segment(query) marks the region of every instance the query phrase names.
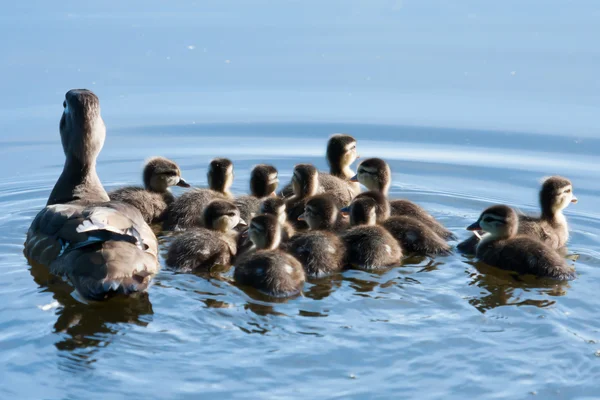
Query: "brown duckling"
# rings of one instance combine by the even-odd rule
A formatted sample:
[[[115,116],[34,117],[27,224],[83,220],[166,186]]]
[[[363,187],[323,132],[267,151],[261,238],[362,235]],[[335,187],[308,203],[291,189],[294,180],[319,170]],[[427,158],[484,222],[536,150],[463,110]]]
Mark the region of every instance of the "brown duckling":
[[[305,204],[304,212],[298,218],[306,222],[310,230],[322,230],[334,232],[340,232],[348,228],[348,221],[339,211],[333,198],[328,194],[323,194],[309,197]]]
[[[275,297],[286,297],[301,294],[305,280],[305,273],[300,262],[291,255],[286,253],[278,248],[281,241],[281,225],[276,216],[270,215],[260,215],[253,218],[248,228],[248,236],[256,248],[256,251],[240,258],[235,267],[234,278],[237,283],[253,287],[263,293]]]
[[[144,187],[132,186],[117,189],[109,193],[109,197],[114,201],[120,201],[131,205],[135,207],[141,212],[144,219],[147,223],[155,223],[162,222],[165,216],[168,206],[174,201],[174,197],[169,188],[171,186],[177,186],[188,188],[191,186],[181,177],[181,171],[176,163],[163,157],[153,157],[147,161],[143,171],[143,179]]]
[[[327,195],[318,195],[309,199],[306,204],[305,211],[299,218],[307,222],[310,230],[296,235],[285,245],[285,249],[302,263],[307,275],[313,277],[323,277],[342,270],[345,265],[345,247],[343,241],[332,231],[341,230],[348,224],[338,217],[338,211],[332,199]]]
[[[171,267],[183,272],[200,271],[209,271],[213,267],[218,265],[225,266],[231,265],[237,252],[237,233],[234,228],[245,223],[240,217],[239,209],[231,202],[226,200],[212,200],[203,211],[203,224],[205,228],[198,227],[187,231],[176,237],[169,248],[166,259],[166,264]]]
[[[356,176],[351,179],[357,181],[366,187],[371,191],[379,191],[387,197],[391,183],[391,171],[388,164],[384,160],[377,158],[371,158],[363,161],[359,166]],[[455,239],[455,235],[441,224],[421,207],[411,201],[404,199],[389,200],[391,216],[407,216],[415,218],[428,226],[439,236],[447,240]]]
[[[284,199],[277,197],[269,197],[262,200],[259,211],[260,214],[268,214],[276,216],[282,227],[282,242],[285,242],[291,238],[295,234],[295,230],[293,226],[287,221],[286,202]]]
[[[423,256],[450,255],[452,249],[447,243],[425,224],[411,217],[405,216],[392,217],[379,221],[378,214],[378,209],[379,205],[373,197],[365,196],[357,196],[353,202],[358,204],[354,207],[353,225],[368,223],[367,219],[372,213],[376,215],[376,221],[390,233],[398,242],[405,254],[411,254]],[[349,212],[352,206],[342,210]]]
[[[570,280],[576,277],[575,269],[567,264],[565,260],[553,249],[531,236],[522,235],[518,234],[519,219],[515,211],[504,205],[497,205],[488,208],[481,215],[478,220],[466,229],[473,231],[484,231],[488,233],[482,239],[477,246],[476,254],[479,259],[487,264],[502,269],[514,271],[523,274],[528,274],[560,280]]]
[[[238,197],[233,201],[240,210],[241,217],[247,221],[259,213],[261,201],[264,198],[275,195],[275,191],[278,185],[278,173],[275,167],[265,164],[259,164],[254,167],[251,173],[250,182],[250,191],[251,195]]]
[[[234,199],[230,192],[230,188],[233,182],[233,164],[229,159],[223,158],[216,158],[211,161],[208,168],[207,177],[209,189],[195,188],[184,193],[180,196],[169,206],[165,222],[163,228],[166,230],[182,230],[193,227],[201,226],[201,217],[204,209],[212,200],[219,199],[225,200]]]
[[[569,237],[567,220],[562,211],[572,203],[577,203],[578,199],[574,196],[571,182],[567,179],[559,176],[553,176],[546,179],[543,183],[539,193],[539,201],[541,208],[541,215],[537,217],[519,214],[518,233],[532,237],[541,241],[553,249],[557,249],[565,246]],[[457,249],[466,254],[475,254],[477,245],[480,239],[476,234],[457,245]]]
[[[347,252],[347,263],[352,266],[367,270],[382,268],[394,265],[398,265],[402,256],[402,250],[398,243],[390,233],[384,228],[376,224],[377,219],[376,212],[376,205],[374,200],[369,198],[364,198],[353,201],[349,208],[350,222],[351,228],[343,233],[341,237],[345,245]]]
[[[126,294],[145,291],[159,269],[157,239],[138,209],[126,203],[111,201],[100,181],[96,171],[96,160],[104,144],[106,130],[100,111],[99,98],[92,92],[85,89],[75,89],[66,93],[63,105],[64,109],[60,122],[60,135],[66,159],[63,170],[50,195],[46,207],[37,214],[28,230],[24,253],[30,262],[49,267],[49,273],[67,278],[81,296],[87,299],[100,300],[115,294]]]
[[[356,146],[356,140],[351,136],[343,134],[335,134],[330,137],[327,146],[326,155],[327,161],[330,167],[330,174],[320,172],[318,176],[319,184],[319,193],[326,193],[330,192],[343,193],[347,201],[345,204],[349,204],[352,198],[360,192],[360,185],[349,180],[354,174],[350,166],[358,157]],[[288,198],[294,195],[292,182],[284,187],[280,193],[281,197]]]

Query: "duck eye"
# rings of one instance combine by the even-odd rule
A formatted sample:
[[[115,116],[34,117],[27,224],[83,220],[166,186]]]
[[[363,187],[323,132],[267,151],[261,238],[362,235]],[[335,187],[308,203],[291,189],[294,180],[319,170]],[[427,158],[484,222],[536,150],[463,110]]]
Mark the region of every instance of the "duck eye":
[[[564,192],[566,193],[570,193],[573,191],[570,189],[568,189]]]

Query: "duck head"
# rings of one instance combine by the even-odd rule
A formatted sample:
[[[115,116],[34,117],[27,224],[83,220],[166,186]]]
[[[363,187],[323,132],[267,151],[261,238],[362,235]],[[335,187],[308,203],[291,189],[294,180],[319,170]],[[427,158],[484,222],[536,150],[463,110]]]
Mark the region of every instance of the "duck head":
[[[318,171],[315,166],[308,164],[299,164],[295,166],[292,178],[292,185],[295,196],[302,197],[312,196],[316,194],[318,190]]]
[[[552,218],[552,217],[566,208],[571,203],[577,203],[578,199],[574,195],[571,181],[563,177],[557,176],[553,176],[546,179],[543,183],[539,194],[539,198],[543,216]]]
[[[266,249],[270,250],[278,248],[281,241],[281,225],[278,220],[274,215],[265,214],[254,217],[251,221],[248,230],[248,237],[257,249]]]
[[[173,186],[178,186],[187,188],[191,186],[181,177],[181,171],[176,163],[163,157],[153,157],[147,161],[143,171],[143,181],[146,188],[155,192],[161,193],[167,191],[168,187]]]
[[[263,200],[260,205],[260,213],[265,214],[274,215],[278,220],[282,224],[287,221],[286,207],[285,200],[281,198],[277,197],[268,197]]]
[[[354,182],[359,182],[369,190],[382,192],[383,194],[387,195],[391,182],[391,171],[388,164],[384,160],[377,158],[369,158],[360,163],[357,170],[357,174],[350,180]]]
[[[228,158],[215,158],[210,162],[207,174],[207,180],[210,189],[223,193],[228,193],[233,181],[234,174],[233,173],[233,163]]]
[[[247,223],[241,219],[239,209],[231,202],[224,200],[214,200],[207,205],[203,212],[203,223],[206,228],[222,232],[228,232],[240,225],[244,226]]]
[[[254,197],[262,198],[269,196],[273,196],[277,188],[279,182],[277,169],[271,165],[263,164],[259,164],[254,167],[251,173],[250,182],[250,191]]]
[[[337,175],[342,175],[359,156],[357,152],[357,144],[356,139],[349,135],[343,134],[335,134],[330,137],[327,145],[326,156],[332,174]]]
[[[495,205],[484,210],[476,222],[467,227],[467,230],[474,231],[481,231],[488,232],[492,238],[499,239],[506,239],[515,236],[518,230],[518,217],[515,211],[511,208],[505,205]]]
[[[304,213],[297,219],[306,221],[306,222],[311,230],[330,229],[335,225],[338,217],[338,210],[334,201],[330,195],[324,194],[311,197],[306,203]]]
[[[377,204],[374,199],[367,197],[363,197],[359,198],[355,198],[349,207],[342,210],[347,212],[350,218],[350,226],[367,225],[375,225],[377,221]]]

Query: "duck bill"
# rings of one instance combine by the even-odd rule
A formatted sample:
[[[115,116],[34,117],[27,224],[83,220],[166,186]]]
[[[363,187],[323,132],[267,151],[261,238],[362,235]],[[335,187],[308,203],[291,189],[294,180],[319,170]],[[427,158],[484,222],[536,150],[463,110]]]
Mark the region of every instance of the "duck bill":
[[[349,207],[345,207],[341,209],[340,210],[340,214],[345,217],[349,215]]]
[[[357,173],[356,175],[354,175],[351,179],[350,177],[350,182],[359,182]]]
[[[177,186],[187,188],[191,187],[192,186],[188,183],[182,178],[180,178],[179,182],[176,184]]]
[[[298,216],[297,220],[300,221],[305,221],[305,215],[304,213],[302,214],[299,216]]]
[[[573,196],[571,200],[571,203],[577,203],[578,201],[577,197]]]
[[[237,225],[236,224],[236,228],[239,228],[247,226],[247,224],[244,220],[240,218],[240,219]]]
[[[470,231],[481,231],[482,229],[480,225],[479,221],[476,222],[468,226],[466,229]]]

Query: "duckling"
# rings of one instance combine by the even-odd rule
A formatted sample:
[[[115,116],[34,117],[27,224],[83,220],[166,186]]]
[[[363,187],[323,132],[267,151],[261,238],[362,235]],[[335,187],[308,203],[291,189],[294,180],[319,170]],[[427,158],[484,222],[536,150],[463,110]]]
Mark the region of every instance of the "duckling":
[[[345,247],[342,241],[333,231],[337,229],[341,230],[340,224],[342,220],[338,218],[338,211],[333,201],[326,195],[318,195],[309,199],[306,204],[305,211],[299,218],[304,220],[308,223],[310,231],[297,234],[283,247],[301,262],[307,275],[313,277],[323,277],[342,270],[345,265]]]
[[[320,172],[318,176],[320,193],[335,192],[339,192],[346,193],[347,201],[345,204],[349,204],[352,198],[360,192],[360,184],[348,180],[355,175],[349,166],[358,158],[356,147],[356,140],[351,136],[343,134],[335,134],[330,137],[327,145],[326,156],[330,169],[330,174]],[[281,197],[288,198],[294,195],[292,183],[287,184],[280,193]]]
[[[286,202],[284,199],[277,197],[268,197],[262,200],[259,211],[260,214],[268,214],[276,216],[281,225],[282,229],[282,242],[286,242],[295,234],[295,230],[293,226],[287,221]]]
[[[253,287],[265,294],[275,297],[288,297],[301,293],[305,280],[305,274],[301,263],[290,254],[278,249],[281,239],[281,225],[275,216],[266,214],[254,217],[249,225],[248,236],[258,251],[241,258],[236,264],[234,275],[235,281],[240,284]]]
[[[322,194],[311,197],[306,201],[304,213],[299,216],[299,220],[304,220],[307,224],[310,230],[321,230],[335,232],[340,232],[348,228],[348,222],[339,211],[334,201],[329,194]]]
[[[391,171],[388,164],[384,160],[377,158],[371,158],[365,160],[359,165],[357,173],[351,180],[356,182],[357,181],[372,191],[378,191],[382,193],[387,197],[391,183]],[[420,221],[428,226],[439,236],[447,240],[455,239],[455,235],[441,224],[421,207],[414,203],[405,199],[389,200],[391,216],[410,216]]]
[[[24,253],[30,263],[48,267],[50,273],[67,278],[81,297],[94,300],[101,300],[116,294],[128,294],[145,291],[160,268],[158,261],[158,243],[156,237],[138,209],[128,204],[110,200],[96,173],[96,160],[104,144],[106,130],[100,111],[99,98],[92,92],[85,89],[74,89],[66,93],[59,128],[64,153],[66,158],[63,170],[50,195],[45,208],[38,213],[27,232]]]
[[[233,164],[229,159],[223,158],[216,158],[210,162],[207,174],[209,189],[195,188],[182,194],[169,206],[163,228],[165,230],[182,230],[193,227],[201,226],[201,220],[202,212],[207,205],[213,200],[217,199],[228,200],[233,198],[230,192],[230,188],[233,182]]]
[[[171,186],[178,186],[187,188],[191,187],[181,176],[180,170],[176,163],[163,157],[153,157],[147,161],[143,171],[143,177],[144,187],[130,186],[117,189],[109,193],[110,200],[125,202],[137,208],[141,212],[144,219],[147,223],[157,223],[163,221],[168,205],[174,201],[174,197],[168,188]]]
[[[203,224],[205,228],[198,227],[187,231],[176,237],[169,248],[166,259],[166,264],[182,272],[201,271],[209,271],[213,267],[219,265],[230,266],[237,252],[237,232],[233,229],[240,225],[245,225],[245,221],[240,218],[240,212],[232,202],[218,199],[209,203],[203,212]]]
[[[568,179],[558,176],[553,176],[544,180],[539,193],[539,201],[541,208],[541,213],[540,217],[536,217],[519,214],[518,233],[532,237],[541,241],[553,249],[557,249],[565,246],[569,237],[567,220],[562,211],[571,203],[577,203],[578,199],[573,194],[572,184]],[[477,245],[480,240],[478,236],[474,235],[457,246],[458,250],[466,254],[475,254]]]
[[[261,200],[266,197],[275,195],[275,191],[279,182],[278,177],[278,173],[275,167],[265,164],[259,164],[252,169],[250,180],[250,191],[251,195],[237,197],[234,202],[240,210],[241,216],[243,219],[248,221],[253,217],[259,213]]]
[[[402,254],[402,250],[398,243],[390,233],[382,227],[376,224],[377,219],[376,212],[376,205],[374,200],[369,198],[362,198],[352,202],[349,209],[351,228],[343,233],[341,236],[347,250],[347,263],[352,266],[368,270],[377,269],[399,264]]]
[[[560,280],[573,280],[576,276],[575,269],[568,265],[564,259],[553,249],[531,236],[522,235],[518,234],[519,219],[515,211],[504,205],[497,205],[488,208],[481,215],[478,220],[466,229],[473,231],[484,231],[489,233],[484,236],[477,246],[476,254],[479,259],[487,264],[502,269],[514,271],[523,274],[528,274]]]

